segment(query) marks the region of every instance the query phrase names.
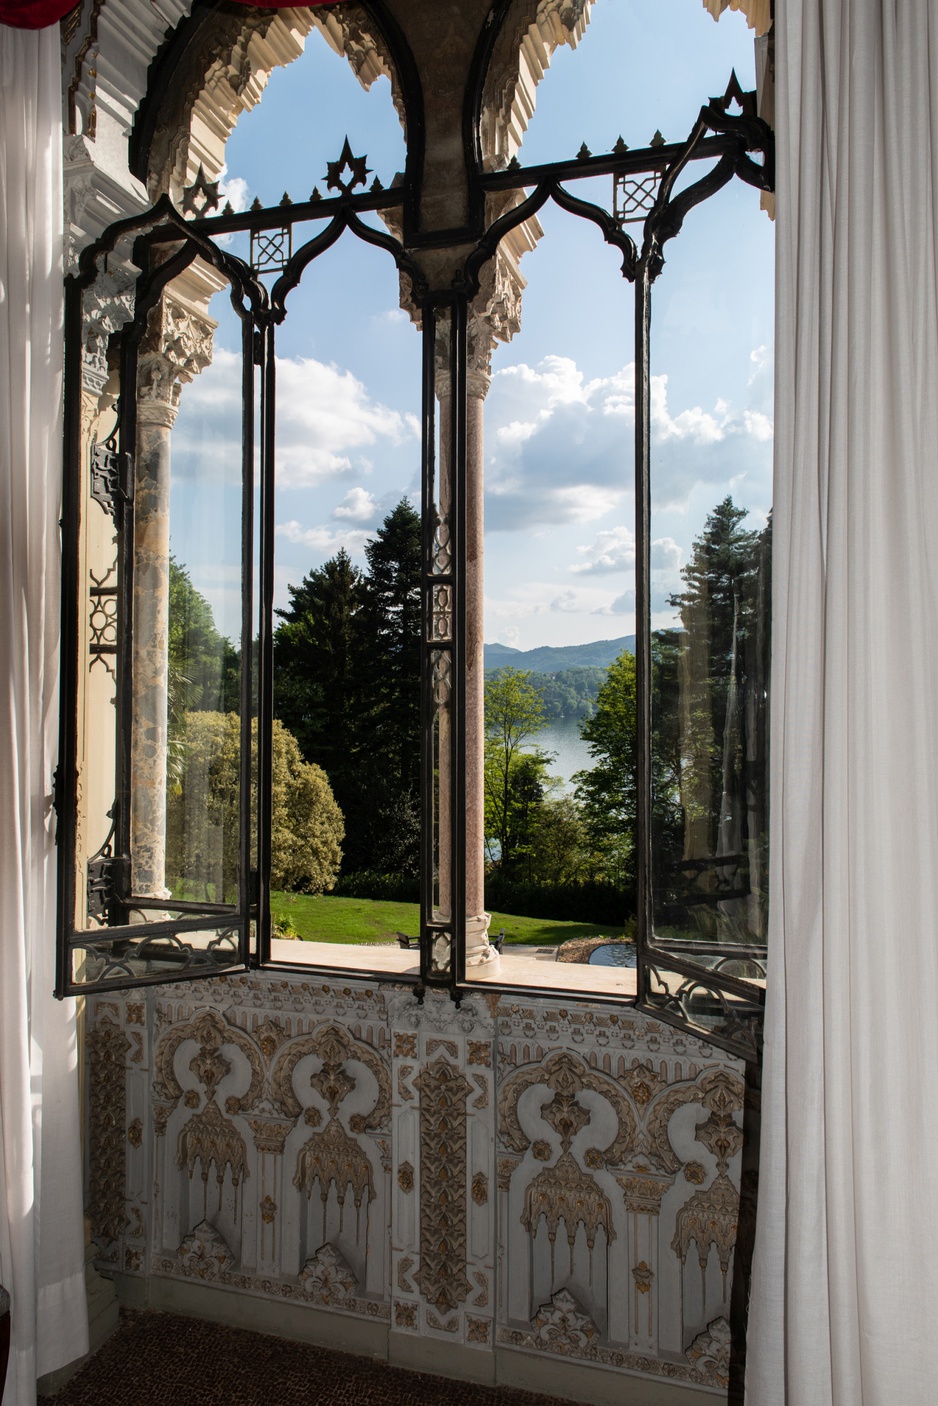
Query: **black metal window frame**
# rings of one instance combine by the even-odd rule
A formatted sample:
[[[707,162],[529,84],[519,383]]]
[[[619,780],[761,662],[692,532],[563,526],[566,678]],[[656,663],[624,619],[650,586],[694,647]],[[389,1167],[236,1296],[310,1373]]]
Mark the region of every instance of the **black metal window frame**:
[[[466,229],[428,240],[412,227],[420,196],[412,171],[391,190],[356,191],[353,181],[336,197],[234,214],[182,216],[165,195],[147,214],[117,223],[83,253],[78,272],[66,281],[66,458],[63,533],[62,719],[56,797],[60,847],[58,996],[269,966],[308,972],[310,967],[272,961],[269,902],[271,735],[273,716],[273,599],[275,402],[275,331],[305,270],[347,232],[387,252],[408,280],[423,323],[421,788],[422,798],[420,974],[415,989],[446,988],[457,1002],[473,987],[465,969],[465,529],[467,426],[467,327],[483,269],[506,234],[550,202],[587,221],[622,255],[621,274],[635,289],[635,442],[638,1005],[668,1022],[694,1026],[693,1002],[708,1004],[707,1039],[750,1058],[759,1046],[763,993],[759,985],[701,962],[701,943],[660,942],[654,937],[652,878],[650,535],[651,493],[650,342],[652,286],[664,267],[664,245],[678,234],[689,211],[738,177],[761,191],[773,189],[772,133],[755,115],[755,95],[741,93],[734,76],[724,96],[705,103],[687,141],[537,165],[484,173],[477,151],[471,205],[477,221],[488,194],[516,192],[517,204],[476,237],[456,279],[448,288],[429,287],[418,260],[421,244],[466,246]],[[243,332],[243,606],[241,652],[241,859],[238,903],[232,905],[170,903],[175,919],[146,919],[155,902],[130,893],[128,731],[133,702],[129,673],[133,562],[133,464],[136,355],[149,313],[168,282],[199,257],[228,279]],[[106,921],[100,930],[76,929],[77,725],[82,647],[79,637],[80,486],[88,477],[81,459],[82,299],[119,243],[131,240],[139,274],[132,320],[119,332],[121,391],[114,435],[95,450],[90,472],[114,521],[118,540],[115,641],[105,646],[116,657],[118,781],[111,834],[88,865],[88,886]],[[449,780],[451,913],[443,919],[434,911],[436,787],[434,674],[443,660],[449,672]],[[442,570],[435,543],[437,328],[442,318],[450,321],[448,459],[451,483],[447,562]],[[599,176],[644,182],[648,203],[639,243],[619,215],[572,193],[570,185]],[[238,231],[257,239],[275,231],[289,231],[282,271],[268,288],[250,265],[225,252],[216,237]],[[94,981],[74,980],[75,949],[96,951],[105,965]],[[251,716],[257,698],[257,816],[250,816]],[[215,922],[221,940],[207,952],[188,949],[185,934]],[[367,222],[367,215],[400,209],[404,242]],[[334,965],[329,972],[401,984],[408,977]],[[251,577],[255,486],[259,489],[259,564],[256,587]],[[259,462],[254,464],[254,368],[261,379]],[[450,593],[449,631],[439,634],[436,605],[441,587]],[[546,988],[486,981],[493,988],[538,996]],[[295,231],[313,221],[317,231],[293,250]],[[255,588],[259,593],[259,639],[252,640]],[[698,162],[711,163],[699,179],[682,183]],[[734,955],[758,958],[762,950],[733,948]],[[257,855],[249,853],[253,819],[256,823]],[[589,999],[622,1001],[597,990]]]

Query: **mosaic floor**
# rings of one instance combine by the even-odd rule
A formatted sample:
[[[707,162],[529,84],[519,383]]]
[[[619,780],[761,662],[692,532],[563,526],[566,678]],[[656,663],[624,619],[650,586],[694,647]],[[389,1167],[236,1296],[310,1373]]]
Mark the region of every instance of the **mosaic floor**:
[[[49,1401],[56,1406],[208,1406],[380,1406],[518,1406],[571,1406],[551,1398],[520,1390],[484,1387],[390,1367],[386,1364],[329,1350],[170,1314],[124,1310],[120,1329],[87,1365]]]

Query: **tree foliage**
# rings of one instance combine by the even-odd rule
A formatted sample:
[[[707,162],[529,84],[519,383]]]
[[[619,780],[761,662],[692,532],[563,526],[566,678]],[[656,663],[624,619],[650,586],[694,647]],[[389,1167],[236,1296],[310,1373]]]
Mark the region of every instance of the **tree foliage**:
[[[771,521],[760,533],[743,527],[748,512],[727,497],[712,510],[683,570],[684,589],[669,602],[680,610],[681,626],[676,675],[677,695],[675,748],[678,758],[675,786],[683,832],[680,857],[660,868],[666,919],[693,923],[712,935],[731,930],[745,937],[764,937],[767,827],[767,705],[770,638],[769,589],[771,562]]]
[[[346,819],[345,870],[416,873],[419,862],[420,654],[420,518],[407,500],[401,500],[366,546],[367,572],[356,568],[344,550],[289,588],[290,602],[275,633],[275,712],[296,736],[305,759],[324,767]]]
[[[546,793],[548,756],[538,749],[524,745],[545,727],[543,703],[527,672],[506,668],[487,678],[485,684],[485,828],[490,858],[495,858],[503,875],[517,868],[529,849],[537,808]]]
[[[563,718],[589,717],[593,714],[599,689],[605,679],[607,671],[606,667],[586,666],[576,666],[550,674],[528,671],[529,682],[540,696],[546,723]],[[488,670],[487,678],[496,677],[502,670]]]
[[[186,714],[182,725],[180,781],[167,806],[167,874],[174,885],[180,882],[185,895],[215,901],[232,901],[236,895],[240,860],[241,720],[236,713],[197,711]],[[295,737],[276,719],[272,730],[271,839],[271,887],[317,894],[333,888],[342,857],[343,818],[322,768],[304,761]],[[256,782],[252,783],[251,814],[257,814]],[[257,721],[252,724],[252,748],[256,753]]]
[[[580,734],[587,741],[594,764],[591,770],[579,772],[573,777],[592,853],[608,878],[630,889],[634,887],[633,855],[637,800],[636,777],[636,680],[634,655],[625,650],[609,668],[605,682],[599,690],[595,715],[581,723]]]

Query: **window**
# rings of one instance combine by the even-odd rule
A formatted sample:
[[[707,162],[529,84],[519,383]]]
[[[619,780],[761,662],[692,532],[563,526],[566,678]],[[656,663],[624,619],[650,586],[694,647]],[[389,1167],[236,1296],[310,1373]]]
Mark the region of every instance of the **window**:
[[[338,241],[358,240],[395,266],[422,343],[419,692],[420,930],[419,951],[372,973],[459,993],[474,981],[502,981],[485,918],[484,711],[480,378],[499,332],[492,309],[509,303],[541,212],[555,205],[615,251],[634,297],[634,667],[611,679],[631,729],[622,753],[635,828],[627,840],[635,886],[638,1001],[668,1020],[687,1022],[733,1048],[754,1050],[764,971],[766,572],[769,536],[745,530],[732,503],[716,508],[671,602],[679,626],[652,629],[653,512],[651,295],[669,246],[694,208],[736,180],[771,189],[771,135],[733,77],[723,97],[705,102],[687,140],[575,155],[527,167],[494,146],[485,83],[497,34],[483,39],[466,105],[476,132],[463,208],[455,197],[464,158],[424,161],[422,100],[402,41],[385,14],[410,139],[404,175],[385,189],[348,141],[329,166],[327,189],[305,200],[219,213],[218,191],[201,169],[176,206],[166,195],[140,216],[118,222],[82,255],[80,274],[69,279],[63,705],[60,784],[60,994],[292,962],[272,922],[271,889],[314,884],[334,871],[344,823],[327,771],[308,758],[283,718],[291,612],[277,603],[277,427],[286,414],[276,352],[302,279],[327,263]],[[311,573],[308,590],[357,591],[354,569],[340,562],[331,581]],[[448,201],[462,224],[427,229]],[[212,599],[190,565],[212,561]]]

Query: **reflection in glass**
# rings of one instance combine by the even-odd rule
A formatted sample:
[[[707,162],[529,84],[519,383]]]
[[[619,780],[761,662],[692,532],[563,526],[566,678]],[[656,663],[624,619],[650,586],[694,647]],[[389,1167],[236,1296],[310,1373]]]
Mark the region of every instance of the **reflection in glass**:
[[[168,286],[150,317],[138,359],[137,447],[134,504],[133,667],[133,721],[130,757],[132,892],[138,897],[235,904],[238,892],[242,745],[240,683],[242,508],[242,408],[240,324],[214,271],[197,262]],[[214,287],[210,318],[203,310]]]
[[[768,753],[767,706],[770,631],[768,614],[772,525],[756,531],[743,525],[747,512],[727,497],[713,509],[682,573],[684,588],[669,598],[680,622],[677,628],[657,631],[653,643],[653,815],[655,928],[658,938],[762,945],[766,935],[768,817],[767,774]]]

